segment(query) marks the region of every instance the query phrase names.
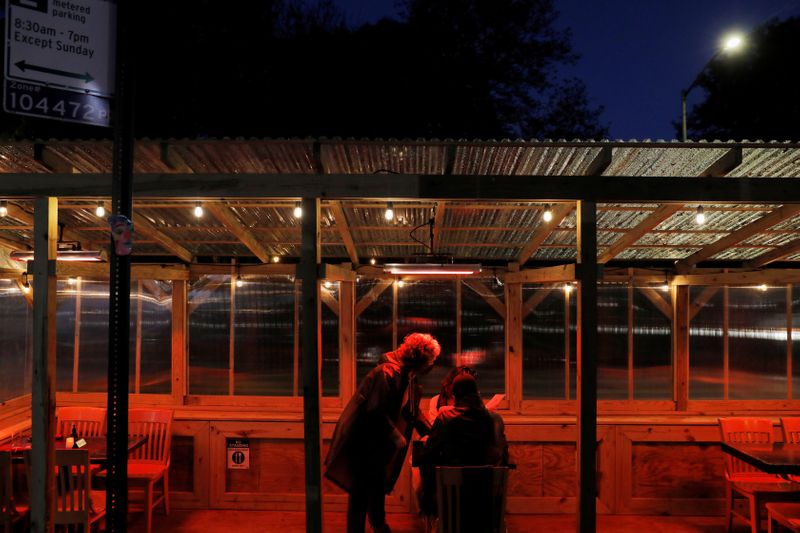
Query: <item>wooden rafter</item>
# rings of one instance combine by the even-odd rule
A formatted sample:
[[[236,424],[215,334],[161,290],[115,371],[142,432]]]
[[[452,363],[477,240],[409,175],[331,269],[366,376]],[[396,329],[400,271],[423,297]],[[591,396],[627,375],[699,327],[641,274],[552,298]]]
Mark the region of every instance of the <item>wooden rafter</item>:
[[[235,236],[263,263],[269,263],[271,255],[252,231],[236,217],[230,207],[221,204],[209,203],[206,206],[210,213],[229,231]]]
[[[599,176],[611,165],[613,152],[611,146],[606,146],[601,148],[594,158],[589,164],[585,170],[584,175],[589,176]]]
[[[795,254],[800,253],[800,237],[787,243],[744,263],[747,268],[758,268],[773,262],[778,261]]]
[[[596,261],[600,264],[604,264],[615,257],[665,220],[683,208],[683,204],[663,204],[656,209],[635,227],[630,229],[619,238],[600,255]]]
[[[560,203],[558,204],[553,204],[552,209],[553,217],[550,222],[542,222],[539,227],[535,230],[527,244],[523,247],[517,260],[522,265],[530,258],[551,233],[572,210],[575,204],[569,203]]]
[[[161,231],[148,219],[142,215],[134,212],[133,215],[134,233],[138,233],[155,242],[170,253],[186,263],[191,263],[193,259],[193,254],[187,249]]]
[[[380,280],[358,301],[355,307],[355,318],[361,315],[373,302],[377,300],[380,295],[388,288],[393,285],[393,280]]]
[[[557,289],[549,288],[543,288],[535,291],[533,295],[528,298],[523,304],[522,309],[522,319],[526,318],[530,314],[549,296],[552,291]]]
[[[431,251],[434,253],[441,245],[441,236],[443,228],[445,211],[447,203],[443,201],[441,202],[437,202],[435,209],[434,223],[432,233]]]
[[[755,235],[800,213],[800,205],[794,204],[787,204],[773,211],[761,218],[720,239],[696,252],[690,256],[676,263],[676,268],[680,271],[685,272],[696,264],[717,254],[728,248],[733,246]]]
[[[339,304],[336,298],[327,290],[323,288],[319,291],[320,297],[323,303],[338,317],[339,315]]]
[[[352,264],[357,265],[358,263],[358,254],[346,216],[341,202],[337,201],[332,201],[328,206],[334,217],[337,229],[341,237]]]
[[[497,312],[500,317],[505,318],[506,314],[506,307],[503,301],[491,291],[491,289],[482,282],[474,279],[463,279],[464,284],[472,290],[482,298]]]
[[[634,228],[630,229],[603,253],[598,259],[598,263],[604,264],[611,260],[627,248],[636,243],[640,238],[679,211],[686,209],[684,204],[662,204]],[[699,177],[721,177],[726,175],[740,164],[742,160],[742,151],[740,146],[729,150],[710,164],[706,169],[699,173]]]
[[[8,202],[7,206],[8,212],[7,216],[17,220],[27,225],[33,225],[33,214],[26,211],[17,205]],[[91,249],[92,245],[91,241],[84,239],[75,231],[69,228],[64,227],[61,236],[62,240],[69,241],[74,241],[80,243],[82,248],[87,249]],[[23,248],[23,250],[30,249],[27,247]]]
[[[31,248],[27,243],[14,239],[7,237],[0,237],[0,246],[7,248],[13,251],[29,251]]]
[[[637,287],[635,288],[652,303],[663,315],[669,319],[672,319],[673,310],[671,304],[665,300],[665,299],[659,291],[655,289],[646,287]]]
[[[160,158],[162,162],[171,169],[178,172],[189,173],[194,172],[191,168],[179,154],[170,146],[168,142],[160,142]]]
[[[576,281],[576,269],[574,264],[567,264],[565,265],[560,265],[535,269],[531,269],[515,272],[509,272],[505,277],[506,283],[552,283],[572,281]]]
[[[689,321],[691,321],[703,308],[708,301],[722,288],[718,286],[707,286],[703,290],[694,301],[690,303],[689,314]]]

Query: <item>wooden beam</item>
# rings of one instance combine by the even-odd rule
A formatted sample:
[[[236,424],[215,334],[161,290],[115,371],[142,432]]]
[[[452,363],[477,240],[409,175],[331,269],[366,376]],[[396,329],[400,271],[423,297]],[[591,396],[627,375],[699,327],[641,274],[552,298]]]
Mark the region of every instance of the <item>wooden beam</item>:
[[[8,212],[7,216],[17,220],[27,225],[33,225],[34,216],[17,205],[9,202],[7,205]],[[88,240],[81,237],[75,230],[63,226],[61,233],[61,240],[79,242],[82,248],[88,250],[92,249],[92,243]],[[31,249],[28,247],[21,250]]]
[[[480,281],[472,279],[464,279],[463,281],[465,285],[471,289],[482,298],[497,312],[499,316],[505,319],[506,315],[506,307],[504,302],[502,302],[500,298],[496,296],[486,284]]]
[[[576,270],[574,264],[569,264],[565,265],[561,265],[536,269],[530,269],[517,272],[509,272],[505,277],[506,283],[541,283],[556,282],[575,281],[575,274]]]
[[[432,233],[431,249],[435,252],[441,245],[441,236],[444,224],[445,212],[447,206],[447,202],[442,201],[436,203],[435,210],[434,223]]]
[[[506,392],[509,402],[509,406],[512,411],[521,409],[523,390],[522,372],[523,366],[523,343],[521,310],[522,298],[522,283],[505,283],[505,292],[507,311],[507,315],[505,335],[506,363]]]
[[[755,235],[800,213],[800,204],[786,204],[761,218],[720,239],[696,252],[690,256],[681,260],[676,263],[676,268],[680,272],[685,272],[696,264],[717,254],[728,248],[733,246]]]
[[[255,234],[244,224],[239,220],[230,207],[222,204],[214,203],[209,203],[205,206],[213,216],[229,231],[235,236],[263,263],[269,263],[272,255],[263,245]]]
[[[328,206],[334,217],[337,229],[341,237],[350,259],[353,265],[358,265],[359,262],[358,255],[348,222],[341,202],[337,201],[332,201]]]
[[[584,172],[584,176],[599,176],[611,165],[613,152],[611,146],[604,146],[597,153]]]
[[[172,321],[171,352],[172,358],[171,381],[171,392],[173,405],[181,405],[188,394],[188,383],[186,378],[188,377],[187,344],[188,322],[187,305],[188,293],[186,280],[174,280],[172,284]]]
[[[708,301],[720,290],[721,286],[707,286],[703,290],[694,301],[689,304],[689,322],[700,312]]]
[[[192,173],[193,171],[191,167],[186,162],[174,149],[168,142],[162,141],[160,144],[160,158],[163,163],[170,168],[178,172],[187,173]]]
[[[549,288],[542,288],[535,291],[533,295],[528,298],[523,304],[522,311],[522,318],[523,320],[537,308],[550,294],[555,289]]]
[[[663,204],[657,208],[641,222],[636,226],[624,234],[605,250],[597,260],[599,264],[604,264],[611,260],[654,228],[683,208],[683,204]]]
[[[359,316],[379,297],[381,293],[385,291],[389,287],[393,285],[393,280],[380,280],[358,301],[355,307],[355,319]]]
[[[517,262],[523,265],[535,252],[551,233],[573,209],[573,203],[559,203],[552,206],[553,219],[549,222],[542,220],[539,226],[533,233],[529,240],[522,249],[518,257]]]
[[[699,173],[699,177],[722,177],[727,175],[742,163],[743,154],[741,146],[737,146],[729,149],[725,153],[712,163],[703,171]]]
[[[719,286],[726,285],[732,286],[739,285],[758,285],[762,284],[773,285],[783,285],[786,283],[796,283],[800,282],[800,270],[788,269],[770,269],[762,271],[730,272],[721,272],[705,274],[677,275],[672,279],[672,283],[676,285],[715,285]]]
[[[134,226],[134,233],[138,233],[154,241],[160,246],[170,253],[186,263],[191,263],[193,259],[193,254],[173,239],[162,232],[159,228],[143,215],[134,212],[132,217]]]
[[[339,396],[345,400],[351,398],[354,394],[357,386],[356,377],[356,369],[355,316],[354,312],[355,306],[356,282],[340,281],[339,294],[339,356],[340,360],[339,371]]]
[[[109,279],[109,264],[96,262],[56,262],[56,273],[59,278],[74,277],[82,277],[90,279]],[[189,280],[189,271],[179,266],[173,265],[163,265],[133,264],[131,268],[131,280],[141,279],[170,280]]]
[[[54,173],[72,174],[80,171],[67,159],[57,152],[53,150],[44,143],[38,142],[33,144],[33,151],[34,159]]]
[[[644,295],[663,315],[669,319],[673,318],[673,309],[670,303],[665,300],[661,292],[655,289],[646,287],[636,287],[636,289]]]
[[[690,322],[689,311],[689,286],[673,286],[673,302],[674,308],[673,329],[675,380],[674,393],[677,411],[687,411],[689,390],[689,326]]]
[[[324,288],[320,290],[320,299],[338,318],[339,314],[339,303],[329,291]]]
[[[800,253],[800,237],[776,248],[749,261],[745,262],[744,266],[748,268],[758,268],[773,262],[778,261],[795,254]]]
[[[243,276],[294,276],[296,273],[296,264],[267,264],[241,264],[238,266],[239,274]],[[230,266],[221,264],[193,264],[188,267],[189,277],[193,279],[205,275],[230,275]]]
[[[14,239],[7,237],[0,237],[0,246],[1,246],[13,251],[29,251],[31,248],[27,243]]]
[[[34,248],[36,258],[33,262],[34,286],[33,330],[33,365],[31,419],[32,423],[32,439],[38,444],[32,450],[32,478],[30,482],[31,531],[43,533],[53,531],[55,502],[55,480],[53,473],[55,466],[55,452],[56,306],[56,277],[52,269],[56,261],[58,229],[57,222],[57,198],[41,197],[35,200],[34,235]]]
[[[345,263],[344,266],[326,263],[326,264],[321,265],[320,277],[330,281],[342,281],[355,282],[357,277],[355,272],[347,267],[350,265]]]
[[[328,174],[323,177],[312,174],[211,174],[153,173],[134,175],[134,188],[139,199],[168,197],[194,199],[200,189],[207,197],[226,198],[295,198],[307,195],[324,196],[329,199],[386,198],[429,199],[434,200],[555,201],[632,202],[714,202],[785,203],[787,198],[800,198],[800,180],[781,178],[731,178],[612,176],[595,177],[585,176],[460,175],[457,180],[442,175],[384,174],[377,179],[371,174]],[[86,174],[51,174],[7,173],[0,182],[0,196],[26,198],[47,193],[70,197],[88,197],[109,196],[111,180],[108,173]]]

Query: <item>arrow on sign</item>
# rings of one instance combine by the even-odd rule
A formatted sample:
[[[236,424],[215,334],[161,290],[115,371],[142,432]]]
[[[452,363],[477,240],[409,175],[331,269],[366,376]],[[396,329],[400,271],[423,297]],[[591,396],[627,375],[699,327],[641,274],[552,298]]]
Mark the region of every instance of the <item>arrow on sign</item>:
[[[26,69],[34,71],[66,77],[84,80],[85,83],[89,83],[95,79],[87,72],[83,74],[76,73],[40,66],[28,64],[23,60],[14,64],[24,73]]]

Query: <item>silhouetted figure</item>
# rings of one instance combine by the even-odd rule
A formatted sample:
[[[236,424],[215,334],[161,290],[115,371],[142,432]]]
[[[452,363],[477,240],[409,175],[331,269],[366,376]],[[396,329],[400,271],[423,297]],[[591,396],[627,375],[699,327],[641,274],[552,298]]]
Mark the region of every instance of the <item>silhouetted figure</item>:
[[[361,533],[365,531],[365,517],[369,518],[370,524],[376,532],[389,533],[390,529],[385,520],[384,497],[392,491],[400,472],[414,428],[425,435],[429,430],[428,420],[418,410],[422,390],[415,378],[430,371],[441,349],[435,338],[427,334],[411,333],[395,351],[385,354],[383,360],[362,380],[355,394],[343,411],[336,426],[327,458],[325,476],[349,493],[347,521],[347,533]]]

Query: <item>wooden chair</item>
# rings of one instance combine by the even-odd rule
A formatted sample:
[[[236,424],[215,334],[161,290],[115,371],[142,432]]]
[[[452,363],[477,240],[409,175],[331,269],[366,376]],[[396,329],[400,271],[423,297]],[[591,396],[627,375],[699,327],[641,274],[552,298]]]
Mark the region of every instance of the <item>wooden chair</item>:
[[[789,501],[800,496],[797,486],[774,475],[767,474],[744,462],[725,453],[726,497],[726,519],[727,531],[731,531],[734,514],[749,523],[752,533],[757,533],[760,527],[761,511],[766,502]],[[753,443],[770,444],[773,440],[773,425],[771,419],[744,417],[740,418],[719,418],[722,439],[724,442],[739,443]],[[735,509],[735,496],[738,494],[747,499],[749,514],[744,514]]]
[[[129,435],[134,436],[147,436],[147,441],[144,446],[134,451],[128,462],[128,473],[129,487],[142,487],[144,491],[144,510],[146,518],[146,532],[150,533],[152,529],[152,514],[153,508],[163,501],[165,514],[169,514],[169,491],[168,474],[170,462],[171,430],[173,415],[172,410],[132,409],[129,412]],[[162,483],[162,493],[154,502],[153,498],[155,486],[160,479]]]
[[[62,436],[69,436],[74,424],[77,432],[80,437],[93,437],[106,435],[106,420],[107,414],[105,408],[79,406],[59,407],[56,412],[56,434]]]
[[[15,523],[21,521],[26,518],[29,512],[29,508],[14,501],[13,494],[12,464],[10,452],[0,452],[0,512],[2,512],[2,519],[3,533],[11,533]]]
[[[788,529],[793,532],[800,532],[800,504],[796,503],[767,503],[766,506],[768,513],[768,532],[773,533],[774,529],[774,524],[778,524]]]
[[[91,525],[105,516],[105,491],[91,491],[91,481],[89,455],[89,451],[84,449],[56,450],[56,465],[58,472],[56,491],[56,506],[54,520],[55,525],[82,525],[82,532],[90,532]]]
[[[504,520],[508,467],[480,466],[470,466],[468,467],[436,467],[438,516],[439,533],[501,533],[505,531]]]

